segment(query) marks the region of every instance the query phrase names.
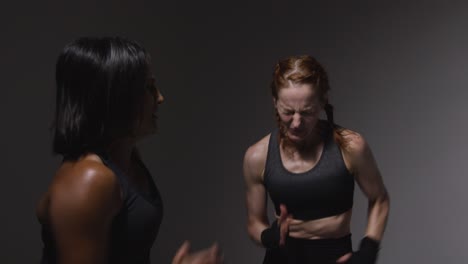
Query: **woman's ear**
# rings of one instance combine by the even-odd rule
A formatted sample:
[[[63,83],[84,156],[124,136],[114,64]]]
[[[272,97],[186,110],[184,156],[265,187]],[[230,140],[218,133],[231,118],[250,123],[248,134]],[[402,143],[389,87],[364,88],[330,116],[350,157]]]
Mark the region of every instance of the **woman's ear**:
[[[276,98],[272,98],[272,101],[275,108],[276,108],[277,101]]]

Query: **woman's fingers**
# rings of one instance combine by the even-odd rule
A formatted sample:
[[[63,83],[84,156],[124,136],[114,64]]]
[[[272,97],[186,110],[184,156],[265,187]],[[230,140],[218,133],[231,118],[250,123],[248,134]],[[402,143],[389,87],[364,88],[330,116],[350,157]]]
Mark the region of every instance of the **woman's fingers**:
[[[218,264],[223,263],[223,256],[222,252],[219,247],[217,243],[215,243],[211,246],[210,251],[211,258],[210,258],[213,263]]]
[[[351,258],[352,254],[351,252],[349,253],[348,253],[339,258],[336,262],[337,263],[345,263]]]
[[[173,259],[172,264],[223,264],[223,257],[220,249],[217,243],[214,243],[211,247],[190,253],[190,245],[188,241],[185,241],[179,249]]]
[[[280,228],[280,239],[279,244],[280,246],[284,246],[285,244],[286,238],[289,232],[289,225],[292,218],[292,215],[288,213],[286,206],[284,204],[280,204],[280,217],[278,221],[278,224]]]
[[[280,204],[280,213],[279,224],[280,224],[287,218],[288,214],[286,206],[284,204]]]
[[[180,248],[177,251],[172,261],[172,264],[178,264],[182,263],[183,258],[187,255],[190,249],[190,244],[188,241],[184,241]]]
[[[278,221],[278,226],[280,226],[281,228],[281,226],[285,220],[286,220],[288,215],[286,206],[284,204],[280,204],[280,215]]]
[[[219,264],[217,263],[222,263],[222,253],[217,243],[214,243],[210,248],[210,261],[212,261],[214,263]]]
[[[280,246],[284,246],[285,245],[285,241],[287,236],[289,227],[288,224],[288,220],[286,220],[282,222],[280,226],[280,239],[279,244]]]

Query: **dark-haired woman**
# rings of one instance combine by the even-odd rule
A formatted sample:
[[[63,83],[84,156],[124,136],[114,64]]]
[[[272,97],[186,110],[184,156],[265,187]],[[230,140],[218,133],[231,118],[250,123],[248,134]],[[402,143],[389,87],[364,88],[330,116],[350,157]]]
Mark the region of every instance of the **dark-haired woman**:
[[[271,88],[279,128],[247,149],[244,160],[244,177],[246,184],[246,195],[248,214],[247,231],[253,240],[266,248],[264,263],[270,264],[275,263],[353,263],[372,264],[376,261],[389,210],[389,198],[377,166],[369,146],[360,134],[334,124],[333,109],[328,100],[329,83],[325,70],[315,59],[309,56],[289,57],[279,61],[274,70]],[[357,252],[352,252],[350,225],[353,203],[354,181],[356,181],[369,201],[367,230]],[[267,217],[266,198],[267,192],[274,203],[277,219],[270,224]],[[322,110],[326,113],[328,120],[319,120]]]
[[[38,204],[37,215],[42,226],[43,252],[41,263],[80,264],[114,263],[137,264],[150,263],[150,250],[158,232],[163,213],[163,207],[160,195],[151,175],[144,165],[135,145],[139,140],[154,133],[157,127],[157,111],[164,98],[156,87],[150,67],[149,55],[139,44],[123,38],[113,37],[109,38],[81,38],[67,45],[60,54],[56,66],[56,103],[54,129],[53,152],[63,157],[63,161],[57,171],[47,191]],[[220,258],[217,246],[190,254],[188,243],[184,243],[174,258],[173,264],[192,263],[220,263]]]

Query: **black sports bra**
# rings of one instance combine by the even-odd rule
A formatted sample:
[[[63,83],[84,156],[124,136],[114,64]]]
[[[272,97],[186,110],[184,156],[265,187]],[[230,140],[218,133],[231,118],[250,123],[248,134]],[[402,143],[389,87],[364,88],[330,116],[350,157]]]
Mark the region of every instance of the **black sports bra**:
[[[301,173],[293,173],[288,171],[283,165],[280,154],[278,129],[271,133],[268,149],[264,178],[264,184],[275,206],[277,215],[280,215],[280,204],[284,204],[295,219],[308,220],[312,220],[340,214],[345,212],[352,208],[353,204],[354,184],[354,178],[349,172],[345,165],[340,148],[335,142],[333,138],[331,129],[327,129],[323,135],[324,147],[320,159],[316,165],[308,171]]]

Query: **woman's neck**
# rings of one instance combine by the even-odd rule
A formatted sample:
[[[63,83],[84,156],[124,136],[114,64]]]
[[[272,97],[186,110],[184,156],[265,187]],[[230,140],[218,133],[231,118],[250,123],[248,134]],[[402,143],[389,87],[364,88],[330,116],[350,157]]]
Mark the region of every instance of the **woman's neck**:
[[[323,141],[321,134],[315,129],[308,137],[301,142],[294,142],[290,140],[286,137],[282,137],[280,140],[282,148],[287,155],[294,156],[302,157],[309,156],[317,151],[320,147]]]
[[[130,169],[131,164],[131,160],[132,154],[135,148],[135,141],[130,138],[120,139],[115,141],[110,145],[108,149],[108,153],[111,159],[120,169],[126,173],[128,173]]]

